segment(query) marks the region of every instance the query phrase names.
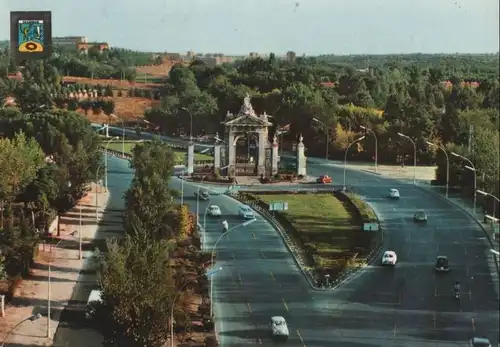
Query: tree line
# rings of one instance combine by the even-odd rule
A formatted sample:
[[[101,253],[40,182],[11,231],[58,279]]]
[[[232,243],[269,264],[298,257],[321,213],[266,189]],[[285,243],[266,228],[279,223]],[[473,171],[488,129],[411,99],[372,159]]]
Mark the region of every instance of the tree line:
[[[274,125],[270,131],[271,137],[281,128],[290,125],[289,131],[281,136],[286,149],[290,149],[299,135],[303,135],[308,155],[324,155],[327,145],[331,159],[343,159],[345,150],[350,142],[366,133],[366,140],[349,150],[348,159],[370,161],[374,159],[375,145],[372,132],[376,134],[378,145],[378,159],[380,163],[397,163],[401,165],[413,163],[413,144],[398,133],[408,136],[415,142],[418,165],[438,163],[437,180],[444,185],[442,154],[426,142],[452,149],[477,163],[479,187],[491,193],[498,192],[499,171],[498,167],[499,99],[498,65],[493,56],[411,56],[414,60],[379,58],[375,64],[348,63],[339,64],[339,59],[313,58],[299,58],[294,62],[278,60],[272,55],[267,59],[257,58],[245,60],[231,66],[207,67],[202,61],[195,61],[188,67],[180,65],[174,66],[164,87],[160,105],[146,112],[145,119],[159,126],[162,132],[173,134],[189,132],[191,119],[187,108],[193,116],[193,133],[224,133],[223,122],[227,112],[237,113],[245,95],[250,93],[256,113],[268,112]],[[454,161],[450,173],[451,183],[465,187],[470,194],[473,185],[470,176],[459,162]],[[361,56],[360,61],[370,60]]]
[[[126,236],[122,239],[108,241],[107,253],[99,254],[100,274],[99,286],[102,291],[103,302],[96,305],[96,323],[102,330],[106,342],[112,345],[143,346],[163,346],[170,335],[169,326],[171,310],[174,314],[174,331],[181,336],[191,332],[193,319],[204,321],[206,331],[213,329],[213,323],[210,317],[203,319],[202,308],[197,312],[190,312],[188,308],[194,294],[208,296],[208,283],[204,273],[209,263],[207,255],[199,251],[200,240],[187,205],[180,206],[174,199],[179,193],[169,188],[168,184],[174,168],[175,158],[173,151],[169,146],[158,141],[140,143],[134,148],[131,166],[135,172],[130,188],[125,192],[124,230]],[[205,342],[208,347],[213,344],[215,338],[208,336]]]

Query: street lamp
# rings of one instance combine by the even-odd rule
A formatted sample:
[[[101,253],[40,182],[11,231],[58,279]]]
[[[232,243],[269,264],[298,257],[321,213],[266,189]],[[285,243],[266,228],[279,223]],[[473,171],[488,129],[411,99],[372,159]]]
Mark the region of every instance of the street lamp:
[[[50,248],[50,254],[48,264],[48,284],[47,305],[47,328],[46,337],[48,338],[50,337],[51,323],[51,270],[52,254],[53,256],[52,249],[52,245]],[[67,239],[64,238],[60,238],[58,242],[55,244],[54,249],[54,253],[57,248],[58,248],[59,244]],[[73,232],[69,234],[74,237],[75,232]]]
[[[376,135],[373,130],[361,125],[360,128],[364,130],[373,134],[375,141],[375,173],[379,172],[378,171],[378,140]]]
[[[491,197],[499,203],[500,203],[500,199],[497,197],[491,194],[481,190],[476,190],[476,192],[480,194],[485,196],[489,196]],[[493,214],[494,217],[496,214],[496,203],[494,203]]]
[[[416,159],[416,145],[414,141],[408,136],[399,132],[397,134],[400,136],[405,138],[409,140],[413,144],[414,150],[414,174],[413,183],[416,184],[416,164],[417,160]]]
[[[192,144],[193,140],[193,117],[191,111],[186,107],[181,107],[181,109],[187,112],[189,112],[188,113],[190,117],[190,141]]]
[[[205,273],[195,277],[194,279],[186,281],[181,287],[177,290],[171,305],[170,320],[170,329],[171,343],[171,347],[174,347],[174,312],[175,304],[180,295],[185,287],[199,278],[203,276],[211,277],[213,275],[218,272],[222,271],[223,267],[219,267],[219,268],[212,270],[208,271]]]
[[[95,205],[96,219],[96,223],[98,220],[99,216],[98,212],[99,202],[98,198],[99,192],[99,171],[101,167],[101,165],[99,164],[96,170],[96,179],[95,183],[96,187],[95,198]]]
[[[344,171],[343,180],[344,178],[343,187],[343,191],[347,190],[346,189],[346,169],[347,157],[348,149],[354,144],[364,139],[366,137],[364,136],[361,137],[351,142],[347,147],[345,151],[344,162]]]
[[[445,192],[446,198],[448,198],[449,186],[449,158],[447,152],[445,148],[439,145],[426,141],[426,143],[430,146],[436,147],[442,150],[445,155],[446,159],[446,194]]]
[[[215,267],[214,266],[214,261],[216,248],[219,242],[230,232],[240,227],[244,227],[247,226],[256,221],[255,217],[254,219],[249,220],[242,223],[232,228],[230,228],[219,236],[214,245],[211,252],[211,268]],[[210,317],[214,316],[213,315],[213,282],[211,279],[210,284]]]
[[[470,166],[465,165],[467,166],[464,167],[470,170],[474,173],[474,185],[473,190],[474,188],[473,203],[473,212],[475,215],[476,209],[476,204],[477,192],[476,194],[477,186],[477,180],[476,169],[471,160],[455,152],[451,152],[452,155],[456,157],[460,158],[470,164]]]
[[[325,159],[328,160],[329,146],[329,142],[330,142],[329,138],[329,134],[328,127],[324,122],[316,118],[312,118],[312,120],[318,123],[323,125],[325,129],[326,137],[326,150]]]
[[[122,126],[122,157],[126,156],[125,155],[125,147],[124,143],[125,135],[125,130],[124,123],[123,119],[113,114],[110,114],[110,117],[117,119],[121,122]]]
[[[35,321],[41,318],[43,316],[39,313],[35,315],[33,315],[31,316],[22,320],[18,323],[11,329],[3,340],[0,346],[0,347],[4,347],[5,344],[12,333],[22,324],[27,321]]]
[[[107,192],[108,185],[107,172],[107,153],[108,147],[111,142],[120,137],[112,137],[107,143],[105,147],[105,164],[104,162],[105,169],[104,167],[105,173],[105,192]]]

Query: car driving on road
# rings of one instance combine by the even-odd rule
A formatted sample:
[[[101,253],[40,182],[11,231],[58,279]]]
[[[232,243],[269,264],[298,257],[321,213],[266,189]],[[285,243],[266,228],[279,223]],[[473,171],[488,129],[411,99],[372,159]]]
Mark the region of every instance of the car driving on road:
[[[469,347],[490,347],[492,346],[489,340],[490,339],[478,337],[473,337],[469,342]]]
[[[426,222],[427,220],[427,215],[425,211],[423,210],[418,210],[414,213],[413,218],[413,220],[417,222]]]
[[[435,270],[438,272],[447,272],[450,270],[449,267],[449,262],[447,257],[442,255],[436,257],[436,263]]]
[[[395,266],[397,262],[397,256],[396,252],[389,250],[388,250],[384,252],[381,262],[382,262],[382,265],[390,265]]]
[[[332,183],[332,178],[327,175],[323,175],[318,178],[317,178],[316,182],[319,183],[327,184]]]
[[[220,209],[219,206],[215,205],[210,205],[208,208],[208,214],[213,217],[220,217],[222,214]]]
[[[195,197],[196,197],[202,200],[207,201],[210,199],[210,195],[208,191],[204,189],[199,189],[194,192]]]
[[[272,316],[269,324],[271,328],[271,333],[273,338],[276,339],[287,340],[289,335],[289,332],[286,321],[283,316]]]
[[[248,206],[244,205],[239,208],[239,215],[244,218],[247,219],[254,219],[255,217],[254,211]]]
[[[400,194],[398,189],[395,189],[393,188],[389,190],[389,198],[394,199],[398,199],[400,198]]]

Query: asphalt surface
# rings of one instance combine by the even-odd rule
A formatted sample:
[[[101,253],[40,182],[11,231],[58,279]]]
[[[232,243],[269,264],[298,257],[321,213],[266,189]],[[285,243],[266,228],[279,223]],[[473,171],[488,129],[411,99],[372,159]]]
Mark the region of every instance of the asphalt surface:
[[[352,190],[361,195],[372,205],[381,218],[385,241],[384,248],[397,251],[399,264],[394,268],[379,267],[379,261],[359,272],[333,292],[321,293],[312,291],[293,262],[281,239],[271,226],[260,218],[254,224],[235,229],[218,246],[217,266],[223,266],[225,270],[215,275],[216,318],[222,346],[271,345],[267,324],[271,315],[283,315],[287,320],[291,335],[287,346],[349,346],[353,347],[386,346],[464,346],[471,336],[486,336],[495,344],[499,339],[499,319],[498,278],[492,264],[487,241],[479,225],[464,212],[453,205],[411,184],[363,172],[347,170],[346,183]],[[343,166],[317,159],[308,160],[308,174],[312,176],[327,174],[333,177],[333,186],[343,186]],[[242,222],[237,213],[239,203],[225,196],[214,194],[210,202],[219,206],[231,227]],[[220,221],[207,220],[206,246],[209,250],[221,232]],[[437,276],[433,270],[437,254],[449,256],[451,272]],[[192,211],[196,211],[196,199],[188,200],[194,193],[193,185],[185,182],[184,187],[186,200]],[[426,224],[417,224],[412,221],[413,212],[418,209],[425,209],[429,218]],[[457,280],[462,284],[462,298],[458,301],[452,297],[453,283]],[[400,201],[389,200],[387,196],[389,188],[399,188],[401,195]],[[200,215],[207,205],[206,201],[200,202]],[[180,180],[173,178],[172,186],[180,187]]]

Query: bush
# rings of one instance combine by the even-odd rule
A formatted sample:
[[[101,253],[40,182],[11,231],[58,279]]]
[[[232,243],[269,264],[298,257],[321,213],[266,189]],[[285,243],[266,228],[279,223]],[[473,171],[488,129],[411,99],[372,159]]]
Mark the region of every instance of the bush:
[[[378,219],[375,213],[371,207],[358,196],[357,195],[350,192],[342,192],[350,201],[359,212],[360,216],[362,219],[364,223],[369,223],[378,222]]]

